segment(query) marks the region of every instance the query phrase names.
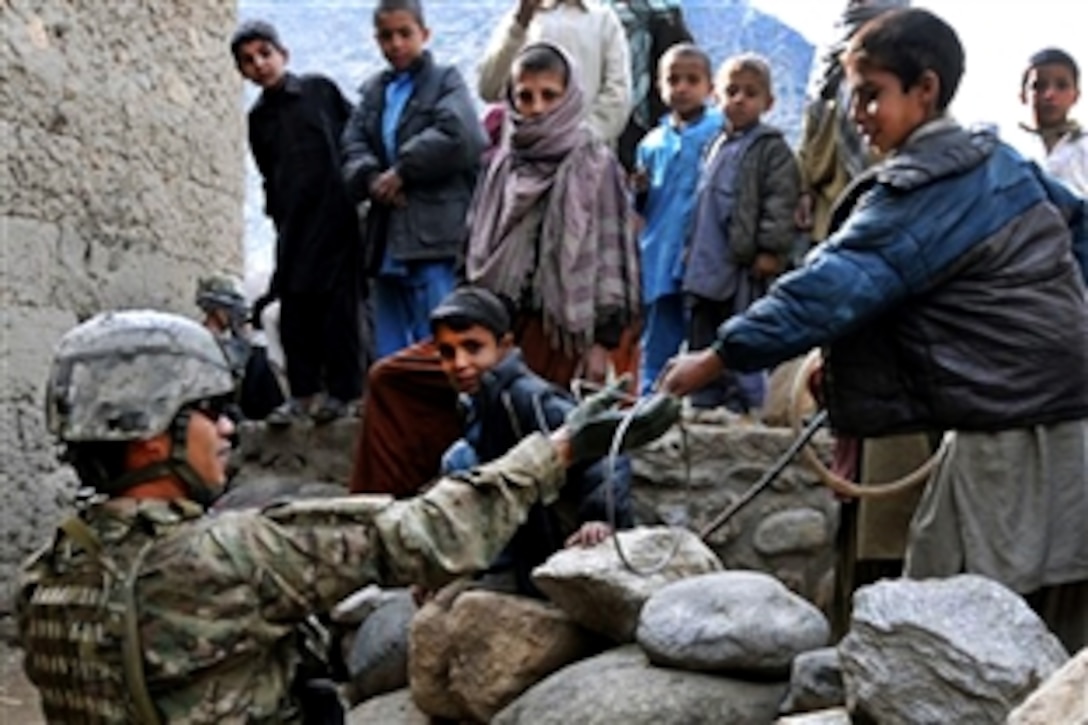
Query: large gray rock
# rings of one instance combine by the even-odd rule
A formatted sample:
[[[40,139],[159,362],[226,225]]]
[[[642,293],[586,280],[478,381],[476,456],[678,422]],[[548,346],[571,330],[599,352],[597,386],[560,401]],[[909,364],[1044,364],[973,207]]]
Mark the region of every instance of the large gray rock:
[[[794,658],[801,653],[826,645],[831,629],[824,615],[813,605],[791,591],[771,576],[758,572],[727,571],[693,577],[667,585],[652,595],[641,611],[636,638],[654,664],[698,671],[719,672],[723,671],[761,676],[785,676]]]
[[[533,571],[533,580],[542,592],[581,625],[622,643],[633,641],[641,608],[652,594],[671,582],[721,569],[721,564],[713,552],[691,531],[654,527],[643,527],[617,533],[617,537],[626,559],[637,569],[647,569],[665,560],[676,547],[674,554],[660,571],[647,575],[631,571],[624,565],[611,540],[595,547],[563,549]]]
[[[560,671],[530,689],[494,718],[493,725],[614,725],[659,725],[663,723],[683,723],[687,725],[719,725],[723,723],[771,723],[785,688],[785,683],[743,681],[707,674],[661,668],[651,665],[636,646],[626,646],[583,661]]]
[[[793,661],[791,668],[789,691],[779,710],[786,715],[804,713],[842,706],[846,703],[840,658],[836,647],[827,647],[799,654]]]
[[[1063,647],[1021,597],[996,582],[973,574],[938,580],[888,580],[860,589],[855,595],[851,628],[839,646],[849,707],[890,725],[913,723],[997,723],[1069,658]]]
[[[1081,725],[1088,723],[1088,648],[1085,648],[1052,675],[1034,692],[1010,714],[1006,725],[1054,725],[1060,723],[1067,723]]]
[[[350,699],[356,702],[381,694],[408,687],[408,631],[417,609],[409,590],[401,589],[394,592],[364,620],[355,635],[353,645],[347,660],[348,671],[351,678]]]
[[[337,624],[359,626],[376,610],[390,601],[399,597],[404,590],[400,589],[383,589],[376,585],[370,585],[355,592],[342,600],[330,611],[330,619]]]
[[[851,725],[853,721],[847,709],[843,707],[837,707],[803,714],[784,716],[775,721],[774,725]]]
[[[348,714],[347,725],[430,725],[432,719],[416,707],[409,690],[403,689],[373,698],[353,708]]]

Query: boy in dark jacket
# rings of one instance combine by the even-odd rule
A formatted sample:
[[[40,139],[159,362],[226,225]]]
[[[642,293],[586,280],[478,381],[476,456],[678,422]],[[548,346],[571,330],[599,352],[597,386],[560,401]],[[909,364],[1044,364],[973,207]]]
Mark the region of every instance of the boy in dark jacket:
[[[465,240],[465,220],[486,139],[469,92],[456,67],[436,64],[424,47],[430,35],[418,0],[380,0],[374,12],[375,36],[390,67],[368,79],[360,89],[360,100],[342,136],[342,174],[352,199],[369,204],[365,249],[367,273],[375,277],[373,284],[375,351],[380,359],[428,336],[428,313],[454,286],[457,261]]]
[[[904,574],[915,579],[967,573],[987,576],[1024,595],[1072,653],[1088,644],[1088,527],[1088,309],[1084,282],[1088,267],[1088,205],[986,130],[967,131],[946,114],[965,67],[962,45],[953,29],[933,14],[918,9],[888,12],[860,29],[844,55],[855,121],[871,145],[888,157],[859,177],[841,198],[828,240],[810,253],[803,267],[780,278],[763,299],[722,325],[712,348],[672,360],[661,388],[683,395],[728,368],[747,371],[775,365],[820,344],[826,346],[823,387],[831,423],[837,433],[865,438],[929,430],[953,431],[953,444],[925,490],[911,526]]]
[[[270,425],[287,425],[310,414],[316,422],[327,422],[348,413],[348,403],[361,394],[361,352],[357,264],[358,220],[339,177],[339,139],[351,107],[333,82],[322,75],[295,75],[286,71],[288,53],[273,26],[260,20],[243,23],[231,38],[230,47],[240,73],[263,90],[249,113],[249,141],[255,162],[264,180],[265,211],[272,220],[277,234],[275,268],[268,292],[254,304],[254,318],[276,297],[281,301],[280,325],[291,398],[267,417]],[[315,398],[323,390],[326,394],[315,410]]]
[[[529,370],[513,341],[511,308],[485,288],[467,286],[456,289],[430,315],[432,329],[444,372],[460,395],[465,413],[465,435],[443,457],[443,475],[500,458],[530,432],[549,432],[562,424],[575,404],[569,394]],[[631,526],[628,460],[620,457],[610,480],[606,462],[600,461],[570,469],[567,485],[558,501],[548,506],[535,505],[511,542],[490,570],[493,580],[508,581],[511,576],[517,592],[532,595],[538,594],[530,579],[531,570],[564,545],[596,545],[613,533],[609,520],[624,528]],[[607,499],[611,484],[611,516]]]
[[[702,349],[714,342],[716,328],[732,315],[742,312],[764,294],[771,280],[784,269],[795,235],[793,215],[799,195],[800,173],[794,156],[780,131],[762,122],[762,115],[773,106],[771,70],[767,60],[751,53],[729,58],[719,70],[716,87],[721,108],[728,125],[708,148],[699,182],[682,288],[690,308],[689,349]],[[746,413],[763,405],[764,387],[762,370],[746,374],[727,372],[693,395],[691,401],[696,408],[726,407],[733,412]]]

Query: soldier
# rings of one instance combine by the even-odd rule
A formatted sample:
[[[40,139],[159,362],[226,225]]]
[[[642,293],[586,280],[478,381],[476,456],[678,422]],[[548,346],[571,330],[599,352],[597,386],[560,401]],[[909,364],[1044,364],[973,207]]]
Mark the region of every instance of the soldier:
[[[283,390],[269,361],[267,348],[262,339],[256,339],[248,324],[250,309],[242,290],[241,282],[233,275],[217,274],[198,279],[195,301],[202,312],[204,326],[212,332],[227,358],[236,387],[235,405],[230,417],[238,419],[262,420],[273,410],[284,402]]]
[[[195,322],[162,312],[130,311],[99,315],[68,332],[58,345],[47,389],[47,424],[90,493],[78,513],[61,524],[51,542],[27,562],[15,603],[26,671],[38,689],[49,722],[136,723],[212,723],[313,722],[295,674],[301,656],[296,643],[300,624],[369,582],[390,585],[414,582],[433,589],[491,563],[535,501],[554,502],[569,464],[604,453],[621,417],[610,409],[616,391],[607,391],[572,411],[566,425],[547,437],[535,433],[494,463],[439,481],[421,497],[399,501],[377,495],[302,501],[209,516],[204,511],[223,488],[233,423],[221,413],[233,387],[228,363],[212,335]],[[634,419],[629,444],[639,445],[663,433],[678,415],[676,399],[661,397]],[[332,712],[343,718],[334,694]]]

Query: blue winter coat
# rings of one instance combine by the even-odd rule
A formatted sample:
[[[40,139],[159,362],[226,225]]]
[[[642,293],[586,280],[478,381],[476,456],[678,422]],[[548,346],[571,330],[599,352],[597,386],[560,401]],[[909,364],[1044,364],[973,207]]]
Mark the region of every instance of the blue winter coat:
[[[720,327],[716,348],[726,365],[742,371],[770,367],[819,345],[827,345],[828,404],[834,426],[841,432],[865,436],[924,429],[992,430],[1088,417],[1088,314],[1084,283],[1088,270],[1088,210],[1085,203],[987,131],[971,133],[944,119],[922,128],[891,158],[862,176],[845,192],[835,219],[842,226],[810,255],[803,267],[781,278],[764,298]]]

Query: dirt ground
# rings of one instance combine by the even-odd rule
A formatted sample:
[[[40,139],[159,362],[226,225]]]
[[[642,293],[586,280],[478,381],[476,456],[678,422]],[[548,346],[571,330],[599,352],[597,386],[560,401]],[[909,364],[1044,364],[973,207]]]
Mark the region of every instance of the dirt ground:
[[[34,688],[24,675],[22,669],[22,652],[0,641],[0,725],[44,725],[44,720],[41,715],[37,694]]]

